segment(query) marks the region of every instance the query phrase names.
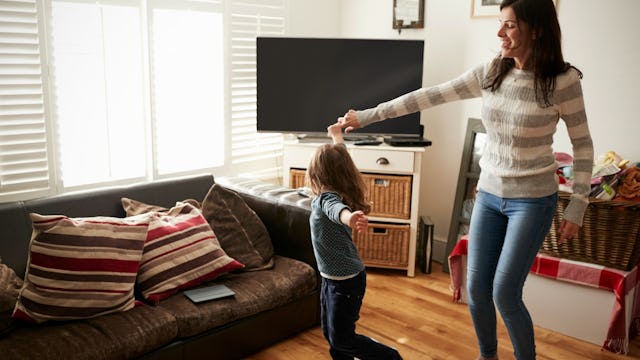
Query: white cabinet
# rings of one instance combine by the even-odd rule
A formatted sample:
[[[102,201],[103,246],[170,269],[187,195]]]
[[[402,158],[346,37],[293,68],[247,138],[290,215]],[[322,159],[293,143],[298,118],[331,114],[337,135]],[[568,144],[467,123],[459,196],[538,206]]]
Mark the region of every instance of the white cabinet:
[[[355,234],[354,239],[366,267],[380,267],[407,270],[407,276],[414,276],[415,269],[416,247],[419,219],[418,213],[421,163],[425,147],[392,147],[385,144],[374,146],[358,146],[347,144],[348,149],[356,165],[363,175],[364,180],[368,185],[368,199],[372,204],[372,210],[369,216],[369,228],[367,233]],[[283,184],[293,188],[301,187],[304,183],[304,172],[313,153],[320,144],[291,142],[284,145],[283,164]]]

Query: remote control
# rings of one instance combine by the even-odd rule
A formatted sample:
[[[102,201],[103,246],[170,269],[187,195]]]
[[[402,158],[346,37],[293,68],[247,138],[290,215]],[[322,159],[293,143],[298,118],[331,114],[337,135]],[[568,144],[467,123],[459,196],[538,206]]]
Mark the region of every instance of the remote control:
[[[372,139],[361,139],[363,140],[358,140],[354,142],[354,145],[362,146],[363,145],[379,145],[383,142],[378,140]]]

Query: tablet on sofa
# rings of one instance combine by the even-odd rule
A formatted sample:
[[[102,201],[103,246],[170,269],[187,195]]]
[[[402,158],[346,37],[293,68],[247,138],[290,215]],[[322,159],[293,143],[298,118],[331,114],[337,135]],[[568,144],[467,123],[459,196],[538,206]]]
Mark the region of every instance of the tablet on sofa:
[[[217,284],[194,289],[186,290],[183,294],[194,303],[198,303],[206,301],[234,296],[235,292],[226,286],[221,284]]]

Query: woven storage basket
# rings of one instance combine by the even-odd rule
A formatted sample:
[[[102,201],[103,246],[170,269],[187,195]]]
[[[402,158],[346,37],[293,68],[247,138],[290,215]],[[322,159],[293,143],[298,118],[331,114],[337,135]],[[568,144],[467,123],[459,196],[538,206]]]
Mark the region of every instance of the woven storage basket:
[[[362,173],[363,180],[367,186],[366,200],[370,202],[372,206],[369,216],[394,218],[403,219],[410,219],[410,213],[412,176],[406,176],[388,175],[376,174]],[[289,187],[294,188],[305,186],[305,179],[306,171],[302,169],[295,169],[291,168],[289,174],[290,174]]]
[[[576,236],[559,245],[560,227],[563,213],[569,202],[571,194],[561,192],[559,197],[557,210],[549,233],[543,242],[540,252],[557,257],[598,264],[622,270],[629,271],[637,264],[640,257],[640,202],[599,200],[591,198],[583,219],[583,225]]]
[[[409,243],[409,238],[410,226],[384,223],[374,223],[370,222],[366,232],[359,232],[355,233],[354,240],[360,255],[365,265],[369,266],[394,267],[403,267],[408,265]]]
[[[412,177],[404,175],[387,175],[363,173],[362,176],[364,181],[367,185],[368,191],[366,198],[373,205],[369,216],[384,217],[402,219],[410,219],[411,191]]]
[[[296,189],[305,186],[305,182],[306,170],[300,169],[290,169],[290,173],[289,187],[293,189]]]

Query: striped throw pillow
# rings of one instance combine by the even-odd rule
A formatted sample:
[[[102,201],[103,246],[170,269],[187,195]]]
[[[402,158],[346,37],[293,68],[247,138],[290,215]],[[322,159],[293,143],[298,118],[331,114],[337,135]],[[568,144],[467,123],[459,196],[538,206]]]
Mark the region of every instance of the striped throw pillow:
[[[166,212],[152,212],[152,219],[149,226],[137,280],[138,288],[146,300],[155,304],[181,290],[187,289],[213,279],[225,273],[244,268],[243,264],[228,256],[222,248],[209,224],[197,208],[188,203],[179,202]]]
[[[127,218],[98,217],[86,218],[71,218],[61,215],[47,215],[31,214],[33,231],[25,280],[12,315],[16,319],[39,323],[50,320],[67,320],[88,318],[130,309],[135,306],[134,290],[136,276],[143,250],[150,218],[148,214]]]

